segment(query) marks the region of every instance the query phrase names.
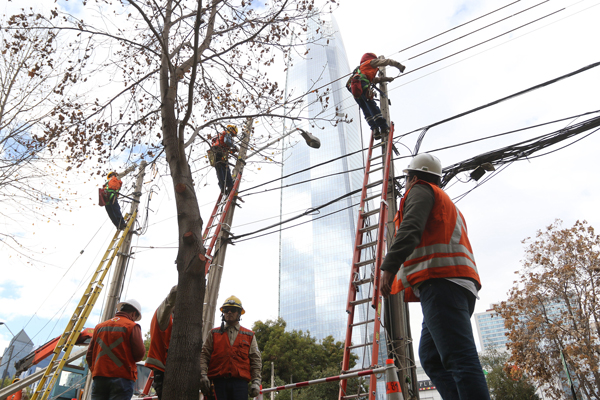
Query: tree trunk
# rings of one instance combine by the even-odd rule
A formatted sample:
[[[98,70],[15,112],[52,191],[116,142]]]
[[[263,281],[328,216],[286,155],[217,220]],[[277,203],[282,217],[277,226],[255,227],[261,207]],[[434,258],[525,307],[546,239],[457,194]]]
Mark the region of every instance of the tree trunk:
[[[161,69],[161,89],[162,105],[161,110],[163,141],[166,155],[174,185],[178,224],[179,249],[176,261],[178,274],[178,290],[174,315],[174,320],[164,382],[163,400],[198,400],[200,385],[200,353],[202,345],[202,318],[205,287],[204,262],[204,249],[202,241],[202,221],[189,165],[185,156],[183,137],[178,134],[178,125],[175,113],[175,102],[178,82],[169,69],[169,60],[164,54]]]

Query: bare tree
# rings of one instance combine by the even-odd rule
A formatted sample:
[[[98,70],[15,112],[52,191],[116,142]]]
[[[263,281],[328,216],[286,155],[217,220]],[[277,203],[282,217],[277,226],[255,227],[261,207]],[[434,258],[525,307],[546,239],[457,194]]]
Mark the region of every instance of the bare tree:
[[[561,221],[557,221],[539,232],[535,239],[530,242],[519,279],[509,293],[509,299],[495,309],[504,317],[510,341],[507,345],[511,353],[510,362],[515,364],[545,389],[547,395],[555,399],[563,399],[564,388],[568,388],[560,354],[562,350],[575,384],[575,389],[589,399],[600,399],[600,339],[598,334],[600,310],[599,298],[600,270],[600,238],[586,222],[576,222],[572,228],[561,229]]]
[[[284,93],[271,67],[281,64],[292,47],[290,37],[294,34],[297,44],[319,39],[306,37],[308,20],[319,15],[312,0],[272,0],[265,3],[249,0],[232,1],[226,0],[195,1],[155,0],[113,2],[98,0],[87,2],[86,16],[68,14],[56,9],[43,17],[53,32],[70,32],[80,54],[79,61],[64,71],[65,79],[74,87],[94,91],[88,101],[78,100],[66,101],[57,108],[54,120],[45,122],[45,135],[39,141],[55,154],[68,156],[73,165],[81,166],[91,159],[98,162],[96,173],[100,173],[103,163],[115,156],[126,156],[132,163],[144,157],[156,163],[166,160],[173,182],[179,230],[179,249],[176,261],[178,274],[178,296],[164,391],[165,399],[197,399],[199,390],[199,355],[202,343],[202,315],[204,291],[204,250],[201,239],[202,221],[190,163],[203,147],[195,144],[206,142],[226,124],[260,116],[271,119],[290,118],[300,103],[283,104]],[[320,101],[326,108],[327,98]]]
[[[53,219],[56,215],[55,209],[66,207],[71,194],[58,184],[61,173],[65,169],[45,151],[44,141],[38,140],[44,135],[43,124],[49,122],[63,98],[67,83],[59,71],[73,54],[73,50],[61,44],[62,39],[58,32],[50,31],[44,19],[24,13],[0,20],[0,41],[2,45],[0,55],[0,215],[7,220],[13,220],[24,214],[38,218]],[[29,258],[17,237],[9,232],[0,232],[0,240],[21,255]]]

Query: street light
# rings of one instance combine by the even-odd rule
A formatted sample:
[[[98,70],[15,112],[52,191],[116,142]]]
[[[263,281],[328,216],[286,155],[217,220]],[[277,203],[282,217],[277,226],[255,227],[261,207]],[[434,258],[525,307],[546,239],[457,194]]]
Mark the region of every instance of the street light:
[[[4,322],[0,322],[0,325],[4,325],[9,331],[12,335],[14,337],[15,335],[14,334]]]
[[[277,142],[290,135],[296,131],[299,131],[309,147],[319,149],[321,144],[319,139],[305,130],[299,128],[295,128],[290,131],[284,135],[272,141],[266,145],[250,154],[245,158],[249,158]]]

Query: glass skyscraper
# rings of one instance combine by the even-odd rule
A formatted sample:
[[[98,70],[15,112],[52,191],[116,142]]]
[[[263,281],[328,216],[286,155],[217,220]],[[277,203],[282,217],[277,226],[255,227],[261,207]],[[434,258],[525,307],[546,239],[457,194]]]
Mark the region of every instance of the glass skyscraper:
[[[506,351],[506,344],[508,340],[505,334],[507,331],[504,325],[504,319],[494,309],[494,305],[491,305],[491,308],[482,313],[476,313],[474,316],[476,324],[476,327],[482,349],[483,352],[493,349],[501,351]]]
[[[282,172],[281,221],[330,202],[348,193],[361,188],[364,175],[362,148],[367,145],[362,143],[359,120],[358,107],[345,86],[350,69],[343,42],[334,18],[322,25],[315,21],[311,22],[308,37],[316,37],[317,29],[327,37],[300,49],[294,50],[288,64],[286,84],[286,96],[289,101],[309,92],[298,105],[302,122],[295,122],[295,126],[307,130],[320,139],[321,149],[311,149],[302,143],[284,150]],[[320,209],[301,219],[282,226],[280,245],[279,315],[286,321],[288,329],[308,331],[319,340],[331,334],[336,340],[345,341],[347,317],[346,308],[360,192]],[[363,328],[353,330],[353,343],[363,343],[372,340],[372,333]],[[356,307],[355,322],[373,317],[374,311],[367,304]],[[359,354],[359,364],[370,365],[370,348],[366,355]],[[353,122],[340,122],[336,126],[327,120],[340,119],[342,115]],[[290,174],[304,169],[309,170],[284,178]],[[299,110],[288,112],[296,116]],[[294,127],[288,122],[287,131]],[[336,161],[317,166],[332,159]],[[291,225],[297,225],[290,229],[285,228]],[[319,88],[318,93],[310,92]],[[317,99],[321,94],[323,101]]]

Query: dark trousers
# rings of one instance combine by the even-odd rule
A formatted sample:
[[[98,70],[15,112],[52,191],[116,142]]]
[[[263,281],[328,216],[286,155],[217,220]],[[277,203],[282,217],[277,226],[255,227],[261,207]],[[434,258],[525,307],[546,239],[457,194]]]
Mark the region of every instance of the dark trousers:
[[[220,161],[215,164],[215,167],[218,179],[218,182],[221,192],[226,192],[224,191],[230,192],[233,187],[233,181],[229,167],[227,161]]]
[[[419,350],[419,356],[423,367],[426,373],[433,382],[444,400],[489,400],[490,398],[486,382],[478,356],[473,336],[470,318],[473,313],[476,297],[466,289],[445,279],[431,279],[422,283],[419,287],[421,305],[424,317]]]
[[[117,229],[125,229],[126,224],[123,218],[121,210],[119,205],[118,200],[113,198],[113,201],[108,201],[110,202],[105,205],[105,209],[110,219]]]
[[[217,400],[248,400],[248,382],[242,379],[234,378],[215,378],[213,381],[215,391],[215,395]]]
[[[383,130],[389,129],[387,122],[383,117],[380,109],[376,102],[372,99],[368,99],[361,95],[361,97],[355,99],[363,113],[368,124],[372,131],[377,128]]]
[[[154,388],[159,400],[161,400],[162,396],[163,387],[164,379],[164,372],[159,370],[153,369],[154,375],[152,386]]]
[[[134,390],[135,381],[123,378],[93,377],[91,400],[131,400]]]

